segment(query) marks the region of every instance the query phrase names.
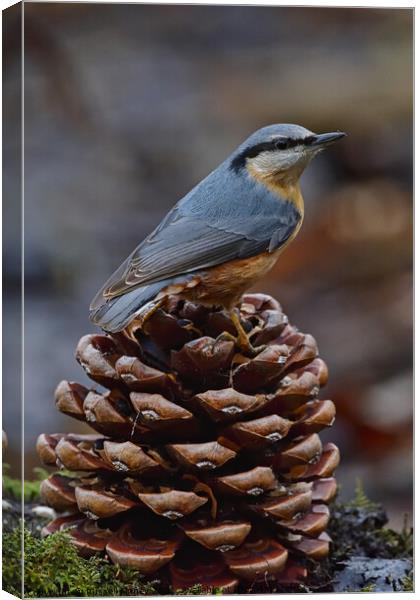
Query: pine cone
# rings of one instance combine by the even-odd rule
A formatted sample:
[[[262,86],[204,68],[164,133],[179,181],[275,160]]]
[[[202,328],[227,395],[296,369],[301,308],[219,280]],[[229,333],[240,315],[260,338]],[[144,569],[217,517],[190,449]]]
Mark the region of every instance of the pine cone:
[[[330,443],[323,445],[317,433],[334,422],[335,408],[331,400],[317,400],[319,388],[327,382],[327,367],[319,356],[315,339],[292,328],[278,303],[267,295],[251,294],[244,296],[238,308],[242,323],[255,346],[264,346],[254,358],[238,353],[231,335],[236,332],[227,314],[171,297],[167,310],[158,309],[137,333],[138,344],[122,335],[85,335],[78,344],[76,358],[91,379],[109,391],[90,390],[77,383],[62,381],[55,390],[56,405],[61,412],[91,425],[96,435],[41,434],[36,447],[43,462],[74,472],[73,478],[56,472],[41,484],[43,500],[63,515],[48,524],[43,534],[66,529],[83,556],[105,551],[113,562],[133,567],[146,576],[169,577],[173,589],[183,589],[200,582],[205,589],[218,587],[226,592],[249,590],[254,582],[274,580],[279,585],[303,580],[314,563],[328,555],[330,538],[325,532],[329,516],[327,504],[336,493],[336,482],[332,476],[339,461],[338,448]]]

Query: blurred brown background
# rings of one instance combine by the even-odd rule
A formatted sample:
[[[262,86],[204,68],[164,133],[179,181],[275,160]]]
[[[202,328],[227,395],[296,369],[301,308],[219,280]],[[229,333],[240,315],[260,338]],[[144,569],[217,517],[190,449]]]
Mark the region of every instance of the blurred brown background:
[[[25,4],[25,256],[26,280],[25,317],[25,432],[27,475],[37,462],[33,447],[38,433],[76,430],[80,425],[58,414],[53,403],[53,390],[60,378],[86,380],[72,355],[79,337],[92,329],[88,319],[88,304],[98,287],[181,196],[227,156],[251,131],[273,122],[296,122],[317,132],[347,130],[349,137],[316,160],[303,177],[306,217],[302,232],[258,289],[277,295],[294,324],[315,336],[330,370],[331,380],[323,396],[334,398],[339,412],[335,427],[325,436],[341,445],[342,464],[338,473],[344,499],[351,496],[358,476],[373,499],[383,501],[394,525],[401,525],[403,512],[411,512],[412,472],[412,14],[411,10],[58,4]],[[19,80],[13,66],[18,57],[8,53],[4,99],[15,119],[19,119]],[[11,442],[5,460],[17,465],[18,402],[9,400],[11,408],[3,421]],[[4,263],[6,305],[18,315],[18,264]],[[12,250],[20,241],[5,231],[5,248]],[[13,336],[5,341],[12,355],[19,352]],[[6,35],[15,36],[20,23],[11,23]],[[10,183],[8,203],[19,202]],[[6,395],[12,373],[4,369]],[[14,141],[7,141],[4,153],[12,152]]]

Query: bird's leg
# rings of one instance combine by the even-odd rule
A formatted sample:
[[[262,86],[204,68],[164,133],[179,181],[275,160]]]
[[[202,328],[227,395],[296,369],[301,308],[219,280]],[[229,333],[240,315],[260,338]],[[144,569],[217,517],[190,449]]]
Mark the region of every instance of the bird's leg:
[[[264,349],[264,346],[254,347],[250,341],[249,336],[244,329],[241,323],[239,315],[236,309],[232,309],[229,314],[233,324],[237,331],[237,337],[235,338],[235,342],[242,352],[249,355],[254,356],[256,355]]]

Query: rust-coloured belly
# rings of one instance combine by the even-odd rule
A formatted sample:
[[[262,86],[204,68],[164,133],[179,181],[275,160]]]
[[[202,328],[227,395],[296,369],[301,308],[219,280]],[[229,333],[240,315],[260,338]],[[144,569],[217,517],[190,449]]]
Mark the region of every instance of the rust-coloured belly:
[[[240,296],[271,269],[277,260],[279,255],[284,248],[281,248],[272,253],[265,252],[255,257],[233,260],[208,270],[200,275],[200,282],[194,287],[190,289],[184,289],[180,295],[185,298],[194,301],[207,305],[222,305],[227,308],[231,308],[238,300]]]

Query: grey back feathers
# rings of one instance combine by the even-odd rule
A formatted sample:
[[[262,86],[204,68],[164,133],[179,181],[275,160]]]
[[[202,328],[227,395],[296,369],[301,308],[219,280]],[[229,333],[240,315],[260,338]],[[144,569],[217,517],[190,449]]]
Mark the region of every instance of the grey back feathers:
[[[99,291],[91,305],[90,319],[107,331],[113,332],[123,329],[143,305],[151,300],[164,288],[170,284],[187,281],[191,273],[198,274],[202,271],[235,259],[255,256],[265,251],[272,251],[285,243],[292,234],[301,220],[301,216],[293,204],[279,197],[249,175],[247,171],[232,169],[232,159],[252,144],[280,135],[294,136],[298,139],[311,135],[309,131],[299,126],[285,125],[274,125],[262,129],[252,135],[229,157],[176,204],[159,225],[134,251]]]

